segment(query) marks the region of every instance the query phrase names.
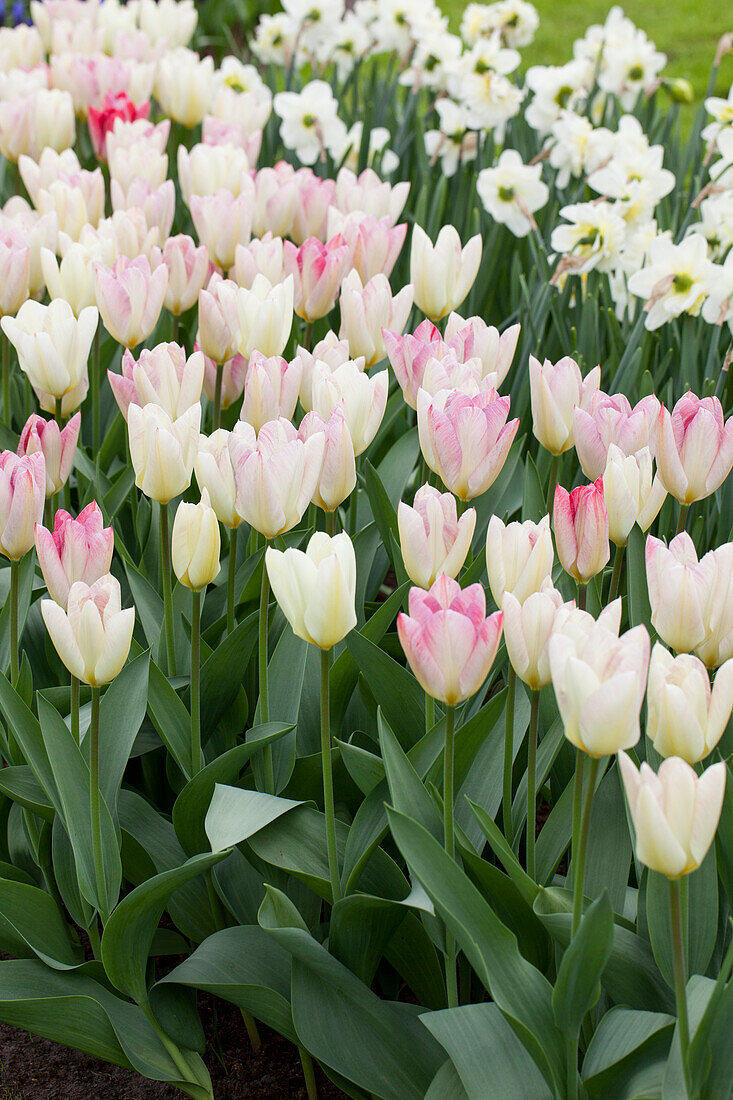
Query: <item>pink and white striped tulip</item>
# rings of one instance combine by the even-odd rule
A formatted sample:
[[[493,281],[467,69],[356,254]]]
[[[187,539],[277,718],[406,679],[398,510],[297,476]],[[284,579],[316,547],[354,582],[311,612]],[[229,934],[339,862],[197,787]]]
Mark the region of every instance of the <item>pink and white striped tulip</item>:
[[[341,315],[340,338],[348,341],[352,356],[364,357],[367,370],[386,357],[383,330],[402,332],[412,307],[413,289],[411,285],[404,286],[394,297],[387,277],[381,273],[376,275],[363,285],[357,270],[352,270],[342,282],[339,306]]]
[[[470,548],[476,522],[476,510],[468,507],[458,518],[455,497],[450,493],[443,493],[426,483],[417,490],[412,507],[400,500],[397,517],[401,552],[406,571],[412,582],[420,588],[428,590],[442,573],[453,579],[458,576]]]
[[[454,706],[466,700],[480,689],[486,679],[497,653],[502,631],[503,613],[498,611],[487,617],[484,589],[478,582],[462,591],[457,581],[441,574],[428,591],[415,587],[409,591],[408,614],[400,613],[397,624],[399,638],[411,669],[427,694],[449,706]]]
[[[575,612],[559,612],[549,642],[549,653],[551,678],[566,737],[574,745],[593,757],[601,757],[636,744],[640,736],[640,712],[645,692],[649,660],[650,640],[645,627],[641,625],[618,636],[602,621],[593,622],[586,628],[578,630],[574,620]]]
[[[495,374],[497,387],[504,381],[510,368],[516,349],[522,325],[515,324],[501,333],[493,326],[489,326],[481,317],[462,318],[457,312],[452,312],[447,320],[444,341],[456,350],[459,359],[464,360],[478,358],[481,362],[481,377]]]
[[[689,390],[676,404],[671,413],[663,405],[660,410],[657,426],[656,453],[658,471],[666,490],[684,506],[711,495],[727,477],[733,465],[733,416],[724,422],[722,406],[717,397],[698,398]]]
[[[249,360],[244,387],[244,398],[240,414],[240,419],[249,423],[257,433],[266,422],[282,417],[291,420],[297,404],[301,380],[302,368],[300,361],[296,358],[291,363],[279,356],[266,357],[255,350]]]
[[[4,332],[17,351],[19,364],[29,380],[44,409],[54,411],[55,399],[63,398],[62,415],[72,413],[85,398],[88,387],[87,363],[98,320],[98,313],[95,307],[84,308],[77,319],[67,301],[59,297],[45,306],[31,299],[23,304],[15,317],[3,317],[0,321]]]
[[[356,625],[355,601],[356,587],[356,560],[352,541],[345,532],[331,537],[324,532],[314,532],[304,552],[292,547],[283,552],[268,546],[265,557],[266,568],[275,598],[296,635],[323,650],[329,650],[346,636]]]
[[[54,527],[52,532],[40,523],[35,524],[34,537],[38,559],[49,596],[62,607],[66,609],[71,585],[78,580],[90,585],[109,572],[114,548],[114,533],[112,527],[104,528],[102,512],[97,503],[93,500],[75,519],[62,508],[57,511],[54,518]]]
[[[312,382],[312,395],[313,409],[326,420],[334,407],[341,404],[349,429],[356,455],[363,453],[375,437],[384,416],[388,394],[388,375],[386,369],[371,376],[362,371],[356,361],[348,360],[331,371],[326,365],[316,364]]]
[[[703,861],[714,839],[721,813],[726,779],[726,764],[721,761],[706,769],[700,776],[683,759],[672,757],[662,762],[657,775],[645,761],[638,770],[626,753],[620,752],[619,763],[635,833],[635,849],[638,860],[651,869],[671,879],[676,879],[697,869]]]
[[[495,390],[480,393],[472,397],[457,392],[443,391],[432,398],[422,389],[418,394],[418,425],[420,446],[427,465],[440,476],[446,486],[462,500],[468,500],[480,495],[488,489],[501,471],[519,426],[518,418],[506,423],[510,408],[510,397],[499,397]]]
[[[575,360],[568,356],[563,357],[554,364],[546,359],[543,364],[530,355],[529,363],[531,407],[533,423],[533,433],[543,447],[556,457],[574,446],[573,424],[575,407],[587,408],[600,384],[600,366],[595,367],[584,379]]]
[[[254,174],[255,196],[255,205],[253,211],[253,234],[257,237],[264,237],[268,232],[277,237],[291,236],[292,229],[299,192],[299,183],[293,172],[292,167],[284,162],[280,162],[273,167],[263,167]]]
[[[549,576],[538,591],[532,593],[521,603],[511,591],[505,591],[501,605],[503,616],[504,638],[510,662],[517,676],[533,691],[537,691],[551,682],[549,651],[549,642],[553,633],[559,609],[564,606],[572,608],[573,604],[564,605],[561,593],[552,586]]]
[[[710,606],[709,616],[706,622],[707,634],[703,642],[695,647],[696,654],[710,670],[717,668],[733,656],[733,543],[728,542],[706,554],[703,561],[709,558],[714,562],[716,578],[713,583],[714,597]]]
[[[229,442],[236,481],[236,508],[241,517],[269,540],[293,528],[301,519],[316,490],[323,463],[326,436],[320,431],[304,441],[290,422],[282,418],[265,424],[257,434],[250,425],[240,421]]]
[[[135,619],[135,607],[121,609],[121,592],[119,582],[109,573],[89,585],[77,580],[70,588],[66,611],[52,599],[41,600],[41,610],[49,635],[60,658],[72,676],[95,688],[113,680],[122,669],[128,656]]]
[[[712,691],[708,672],[704,664],[696,657],[685,653],[674,658],[658,641],[652,650],[647,691],[647,734],[662,757],[679,756],[691,765],[699,762],[712,752],[724,733],[733,708],[733,660],[726,661],[718,670]]]
[[[256,165],[261,149],[263,133],[261,129],[252,130],[248,120],[240,119],[225,120],[211,115],[205,115],[202,124],[202,143],[209,146],[226,145],[233,145],[243,149],[246,155],[248,163],[252,169]]]
[[[248,244],[251,234],[251,220],[252,196],[246,189],[236,196],[226,189],[219,189],[212,194],[203,196],[192,195],[190,199],[191,216],[200,242],[206,245],[211,261],[219,267],[226,270],[234,266],[237,246]]]
[[[211,505],[207,491],[203,489],[199,504],[181,501],[177,508],[171,535],[171,555],[172,567],[178,581],[193,591],[200,591],[214,581],[220,570],[220,553],[221,543],[219,527],[216,514]]]
[[[238,354],[241,341],[241,331],[237,298],[238,285],[214,272],[205,288],[199,292],[198,303],[198,317],[199,325],[197,341],[205,355],[219,365],[231,359]]]
[[[12,560],[20,560],[33,545],[34,525],[43,519],[46,480],[44,455],[41,451],[20,457],[8,449],[0,453],[0,553]]]
[[[481,360],[477,357],[463,361],[452,348],[448,348],[440,358],[429,358],[425,364],[420,387],[432,396],[437,394],[442,390],[457,390],[470,396],[483,391],[495,390],[498,383],[498,377],[496,373],[483,377]]]
[[[41,251],[46,248],[56,250],[58,243],[58,221],[54,212],[42,215],[30,207],[21,196],[15,195],[5,203],[0,216],[0,242],[8,242],[8,236],[17,237],[20,247],[28,247],[30,255],[28,297],[39,297],[43,292],[45,283],[41,259]],[[17,272],[6,271],[7,283],[0,295],[0,308],[2,304],[3,295],[8,294],[8,302],[16,292],[17,281]]]
[[[403,335],[388,330],[383,333],[385,349],[396,377],[402,390],[405,401],[411,408],[416,409],[418,392],[422,385],[426,364],[433,359],[441,360],[454,348],[450,345],[444,342],[439,331],[431,321],[425,319],[412,334],[408,333]]]
[[[163,306],[168,284],[168,267],[160,261],[160,253],[156,248],[153,265],[143,254],[132,260],[120,255],[112,267],[96,262],[93,269],[97,305],[105,327],[112,337],[125,348],[134,348],[151,334],[157,323]]]
[[[268,357],[281,355],[288,341],[292,327],[294,283],[290,275],[281,283],[273,287],[263,275],[257,275],[250,289],[239,288],[236,298],[239,323],[239,353],[249,359],[256,349]]]
[[[197,483],[201,492],[207,491],[212,506],[220,522],[230,529],[238,528],[243,520],[235,508],[236,494],[236,480],[230,445],[231,433],[224,428],[216,429],[210,436],[200,435],[199,448],[194,463]],[[238,424],[233,431],[237,433]]]
[[[298,435],[305,441],[315,434],[322,433],[325,441],[323,463],[312,501],[316,506],[327,512],[333,512],[351,494],[356,484],[356,470],[354,446],[341,402],[330,411],[326,419],[314,411],[308,412],[302,420]]]
[[[653,476],[652,457],[648,447],[644,447],[636,453],[626,455],[613,442],[608,449],[606,466],[602,478],[605,503],[609,520],[609,538],[617,546],[624,546],[635,523],[645,532],[657,516],[667,494],[658,475]]]
[[[228,408],[242,396],[248,364],[248,360],[238,353],[219,367],[210,357],[205,356],[203,391],[208,400],[213,403],[215,398],[217,379],[217,373],[221,373],[220,409],[224,410]],[[194,350],[199,350],[197,343]]]
[[[292,275],[294,282],[294,310],[302,318],[309,324],[327,315],[334,306],[342,281],[347,272],[350,258],[350,250],[342,237],[338,235],[324,244],[315,237],[310,237],[298,248],[287,240],[284,245],[284,261],[286,273]]]
[[[705,643],[709,633],[718,575],[717,562],[711,551],[698,561],[693,541],[685,531],[670,541],[669,548],[660,540],[651,535],[647,537],[645,553],[647,583],[651,610],[651,621],[654,628],[664,642],[679,653],[692,651]]]
[[[558,557],[563,568],[578,584],[583,585],[604,568],[610,558],[609,533],[609,518],[604,499],[603,480],[599,479],[593,483],[575,488],[570,494],[563,486],[556,486],[554,501],[553,521]]]
[[[416,305],[434,322],[458,308],[467,296],[475,280],[481,260],[482,244],[480,235],[473,236],[463,248],[456,229],[451,225],[443,225],[434,246],[421,226],[415,224],[412,235],[410,277],[413,286]]]
[[[284,255],[284,243],[282,238],[273,236],[269,231],[260,238],[254,238],[247,244],[237,244],[235,251],[235,259],[233,277],[239,286],[250,289],[257,274],[263,274],[273,286],[284,280],[287,274]]]
[[[159,405],[173,421],[181,416],[186,410],[200,401],[204,374],[204,357],[202,351],[195,352],[187,359],[185,349],[175,342],[158,344],[154,349],[143,349],[137,362],[128,348],[122,356],[122,374],[107,370],[109,383],[123,417],[127,420],[130,403],[142,407],[150,403]]]
[[[200,143],[193,146],[190,150],[183,144],[178,146],[177,161],[181,191],[184,202],[190,206],[192,196],[207,196],[223,189],[236,197],[245,189],[250,196],[250,203],[254,202],[254,193],[251,189],[250,165],[245,150],[229,144],[215,145]]]
[[[487,531],[486,546],[487,571],[491,593],[497,606],[501,608],[504,594],[510,591],[521,605],[533,593],[539,591],[551,576],[554,560],[554,555],[549,516],[543,517],[539,523],[514,521],[505,525],[495,513],[490,519]]]
[[[190,309],[197,301],[199,293],[208,282],[210,273],[210,264],[206,245],[197,246],[190,236],[179,234],[167,239],[162,250],[162,260],[168,270],[168,282],[164,303],[165,308],[176,317]]]
[[[313,406],[312,388],[315,369],[317,364],[332,371],[350,359],[350,350],[347,340],[340,340],[333,331],[329,331],[323,339],[316,344],[312,351],[307,350],[299,345],[297,349],[297,357],[302,365],[302,376],[300,396],[301,404],[306,412],[310,411]],[[354,360],[359,370],[365,370],[365,363],[362,357]]]
[[[0,233],[0,315],[5,316],[17,313],[29,296],[29,286],[31,259],[28,245],[21,232],[4,229]]]
[[[290,230],[287,234],[299,247],[312,236],[323,242],[327,240],[327,224],[328,210],[332,204],[336,186],[335,181],[321,178],[315,175],[310,167],[306,166],[294,172],[294,177],[297,189]],[[284,178],[284,169],[279,163],[276,167],[280,174],[280,178]]]
[[[34,413],[28,418],[21,432],[17,453],[21,456],[42,452],[45,460],[46,489],[45,494],[48,499],[60,490],[68,479],[74,460],[81,423],[81,414],[77,412],[62,429],[55,420],[47,420]]]
[[[159,405],[150,403],[142,406],[129,404],[127,418],[128,434],[131,460],[136,476],[135,484],[149,498],[165,505],[189,486],[199,441],[201,412],[201,407],[198,403],[191,406],[175,420]]]
[[[647,447],[653,454],[656,423],[660,408],[659,400],[653,395],[643,398],[632,408],[624,394],[608,395],[597,389],[592,395],[587,407],[575,406],[573,413],[573,436],[578,457],[585,476],[592,481],[603,475],[610,445],[614,445],[625,455],[631,455]]]
[[[104,179],[99,168],[93,173],[81,172],[72,177],[58,179],[49,184],[48,188],[39,190],[36,206],[41,215],[56,214],[59,232],[64,232],[73,240],[79,239],[83,229],[87,224],[95,227],[104,216]]]
[[[388,217],[391,225],[396,225],[407,200],[411,184],[404,182],[400,182],[394,185],[384,182],[372,168],[366,168],[358,176],[346,167],[342,167],[337,174],[333,199],[333,205],[344,214],[356,211],[379,218]]]
[[[373,216],[355,212],[345,215],[332,206],[328,213],[328,238],[340,233],[350,249],[352,269],[356,270],[362,282],[366,283],[377,274],[383,274],[389,278],[403,246],[407,229],[406,223],[392,226],[388,216],[377,219]]]

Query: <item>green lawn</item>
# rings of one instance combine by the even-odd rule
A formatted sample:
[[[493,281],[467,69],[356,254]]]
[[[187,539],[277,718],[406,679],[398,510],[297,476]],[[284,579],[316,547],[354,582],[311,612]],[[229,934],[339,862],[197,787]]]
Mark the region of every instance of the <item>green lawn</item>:
[[[657,48],[664,51],[668,56],[667,75],[685,77],[691,81],[698,97],[704,95],[718,40],[724,32],[733,30],[733,8],[728,0],[677,0],[676,4],[661,0],[628,0],[622,6],[627,15],[655,41]],[[532,64],[560,64],[571,57],[573,39],[583,34],[586,28],[593,23],[602,23],[612,5],[611,0],[533,0],[540,14],[540,25],[533,44],[522,51],[523,67]],[[722,62],[716,86],[717,93],[725,95],[733,80],[733,54],[728,54]],[[442,0],[441,6],[451,17],[453,28],[457,29],[465,3],[461,0]]]

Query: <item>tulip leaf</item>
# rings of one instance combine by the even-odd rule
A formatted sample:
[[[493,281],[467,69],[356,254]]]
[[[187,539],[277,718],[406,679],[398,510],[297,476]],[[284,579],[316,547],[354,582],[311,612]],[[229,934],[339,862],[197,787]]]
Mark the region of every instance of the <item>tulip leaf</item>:
[[[150,653],[146,651],[126,665],[107,689],[100,703],[99,750],[99,768],[100,790],[111,811],[116,812],[117,797],[127,763],[136,737],[144,720],[147,705]]]
[[[35,570],[35,552],[27,552],[18,564],[18,638],[20,643],[30,608]],[[6,598],[0,611],[0,668],[5,669],[10,665],[10,599]],[[4,572],[9,579],[10,573],[10,567]],[[10,586],[8,579],[7,592]]]
[[[378,723],[380,743],[392,805],[424,826],[436,839],[441,840],[443,835],[443,824],[440,811],[431,797],[421,779],[405,754],[380,709],[378,713]]]
[[[656,1063],[660,1086],[675,1020],[671,1015],[616,1006],[603,1016],[592,1038],[583,1061],[582,1074],[585,1086],[594,1097],[602,1097],[619,1082],[622,1071],[625,1074],[639,1070],[639,1063]]]
[[[597,1001],[600,994],[602,976],[612,950],[613,932],[613,912],[608,898],[605,893],[584,912],[578,928],[562,958],[554,988],[552,1002],[556,1022],[570,1040],[577,1038],[584,1017]]]
[[[377,472],[370,461],[366,458],[363,469],[365,486],[373,517],[388,555],[392,562],[392,545],[390,536],[395,539],[399,547],[399,535],[396,510]]]
[[[688,974],[705,973],[714,949],[718,931],[718,880],[716,862],[715,846],[712,846],[701,866],[683,879],[683,887],[687,893],[687,928],[686,941]],[[646,920],[649,932],[649,937],[656,962],[669,985],[674,987],[674,978],[669,910],[669,884],[666,877],[649,869],[646,873]]]
[[[125,561],[125,570],[136,611],[143,629],[147,643],[151,648],[154,658],[160,659],[160,650],[163,627],[163,602],[161,597],[152,585],[131,562]]]
[[[0,943],[4,950],[18,957],[31,958],[35,956],[52,968],[62,970],[78,966],[83,960],[81,949],[73,940],[68,926],[57,904],[49,894],[35,886],[2,878],[0,882]]]
[[[259,615],[256,611],[240,623],[227,635],[201,667],[201,723],[204,739],[210,734],[233,701],[242,683],[257,637]]]
[[[346,637],[346,644],[357,666],[403,748],[407,748],[416,743],[424,733],[425,721],[425,696],[413,675],[362,634],[353,631]]]
[[[39,722],[3,673],[0,671],[0,706],[10,729],[12,729],[26,760],[30,765],[57,812],[60,812],[61,803],[55,779]]]
[[[309,644],[295,636],[288,625],[280,636],[268,663],[268,671],[270,720],[297,725],[300,717],[302,696],[304,687]],[[294,730],[273,747],[273,763],[276,791],[282,791],[291,777],[296,757],[296,731]],[[260,786],[264,786],[264,766],[261,756],[253,759],[253,770]],[[254,714],[255,726],[261,723],[259,699]]]
[[[55,814],[55,810],[42,786],[36,777],[32,768],[27,765],[16,765],[0,769],[0,791],[15,802],[47,821],[53,821]]]
[[[630,628],[642,624],[647,628],[653,640],[655,636],[651,623],[651,611],[646,579],[645,553],[646,537],[636,523],[629,534],[626,552],[626,566],[628,601],[628,614]]]
[[[189,779],[192,771],[191,756],[191,722],[189,713],[168,679],[152,659],[149,667],[148,712],[153,725],[184,776]]]
[[[215,783],[214,791],[205,819],[205,829],[213,851],[218,852],[231,847],[249,838],[282,815],[303,803],[256,791]]]
[[[447,1059],[440,1068],[433,1079],[425,1095],[424,1100],[469,1100],[454,1064],[451,1059]]]

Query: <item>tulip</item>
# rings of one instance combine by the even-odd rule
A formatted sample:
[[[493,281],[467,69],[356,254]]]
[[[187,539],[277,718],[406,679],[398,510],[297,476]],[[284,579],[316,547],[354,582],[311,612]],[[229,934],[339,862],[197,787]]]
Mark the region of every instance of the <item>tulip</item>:
[[[14,562],[22,558],[33,545],[33,530],[35,522],[42,522],[46,485],[45,460],[42,451],[20,456],[9,450],[0,452],[0,553]]]
[[[332,204],[336,185],[334,180],[318,178],[309,167],[303,167],[295,173],[297,190],[292,215],[292,223],[289,231],[280,234],[288,236],[299,246],[305,243],[309,238],[314,237],[321,241],[326,239],[328,210]],[[280,181],[282,186],[283,176],[282,169],[280,165]]]
[[[182,143],[178,148],[178,173],[183,201],[193,210],[191,201],[194,196],[205,197],[217,194],[223,200],[224,192],[235,198],[245,194],[249,205],[253,209],[255,202],[254,184],[249,173],[249,163],[245,150],[228,143],[216,146],[206,143],[198,143],[189,150]]]
[[[257,433],[266,422],[283,417],[288,420],[292,418],[297,404],[302,372],[302,367],[298,358],[289,364],[286,360],[278,356],[267,358],[256,350],[249,361],[244,388],[244,399],[240,413],[240,419],[249,422]]]
[[[448,319],[445,330],[445,342],[457,350],[459,359],[479,358],[481,362],[481,373],[483,377],[493,373],[497,375],[496,387],[502,384],[507,375],[516,350],[521,328],[519,324],[513,325],[500,334],[497,328],[488,325],[479,317],[472,317],[466,320],[457,313],[452,311]]]
[[[679,653],[688,652],[702,645],[707,639],[717,580],[716,560],[711,553],[706,554],[699,562],[692,539],[683,531],[671,541],[669,547],[651,535],[647,537],[645,553],[647,583],[651,608],[651,622],[658,635],[666,644]]]
[[[133,178],[124,191],[119,182],[113,179],[110,184],[113,213],[112,218],[121,214],[132,215],[134,210],[139,210],[149,231],[150,245],[140,250],[149,256],[153,245],[168,238],[175,214],[175,186],[173,181],[167,179],[156,188],[142,178]]]
[[[310,539],[305,552],[292,548],[282,552],[269,547],[266,553],[266,567],[275,598],[296,635],[323,650],[329,650],[356,626],[355,600],[356,580],[356,562],[353,545],[345,532],[332,537],[317,531]]]
[[[352,269],[357,272],[363,284],[379,273],[389,278],[402,248],[406,235],[407,227],[405,223],[392,227],[388,215],[378,219],[371,215],[365,215],[357,211],[346,216],[332,206],[328,212],[327,235],[331,238],[340,233],[350,250]]]
[[[115,122],[119,119],[128,122],[134,121],[139,118],[147,119],[149,111],[149,101],[136,106],[125,92],[114,93],[108,91],[99,109],[90,106],[88,114],[88,126],[94,152],[97,158],[101,160],[105,158],[105,142],[107,133],[114,129]]]
[[[458,519],[455,499],[451,493],[442,493],[427,483],[417,490],[412,508],[401,500],[398,507],[398,527],[402,556],[406,571],[412,582],[420,588],[428,590],[441,574],[456,579],[470,548],[476,522],[476,510],[468,507]]]
[[[114,395],[123,417],[127,420],[130,404],[142,407],[148,404],[158,405],[174,421],[200,400],[204,373],[204,357],[202,351],[194,352],[187,360],[185,351],[178,343],[160,343],[153,350],[143,349],[137,362],[128,348],[123,354],[121,375],[108,369],[108,378]]]
[[[586,407],[576,406],[573,411],[573,435],[579,460],[585,476],[590,480],[595,480],[603,475],[606,465],[610,446],[614,445],[625,456],[632,455],[645,448],[654,453],[654,434],[660,408],[659,400],[652,395],[642,399],[632,408],[627,398],[622,394],[608,395],[597,389],[592,395]]]
[[[338,235],[325,244],[315,237],[309,237],[298,249],[290,242],[284,242],[284,269],[294,278],[294,311],[307,322],[311,323],[325,316],[333,308],[342,281],[347,271],[350,255],[349,249],[342,237]]]
[[[481,361],[478,357],[462,361],[451,347],[446,349],[441,358],[430,357],[425,363],[420,387],[432,397],[438,395],[441,390],[459,391],[468,396],[472,397],[479,393],[495,390],[498,383],[498,376],[495,372],[482,379],[481,370]]]
[[[63,487],[69,477],[75,456],[82,416],[77,412],[62,429],[55,420],[48,421],[34,413],[28,419],[21,433],[17,453],[22,456],[39,452],[43,453],[45,464],[46,487],[45,492],[46,498],[51,497]]]
[[[356,471],[354,447],[342,404],[338,404],[330,412],[327,420],[314,411],[307,413],[300,425],[299,435],[304,441],[319,433],[324,436],[324,457],[319,479],[312,499],[313,503],[328,513],[335,511],[352,492],[356,484]]]
[[[432,398],[424,391],[418,392],[418,423],[420,446],[427,465],[439,475],[446,486],[462,500],[471,499],[485,492],[500,473],[518,428],[519,419],[506,423],[510,405],[509,397],[500,397],[494,390],[471,397],[446,390]]]
[[[73,411],[85,397],[88,387],[87,362],[98,319],[97,309],[93,307],[84,308],[76,320],[68,302],[59,298],[44,306],[32,300],[25,302],[15,318],[3,317],[0,321],[4,332],[17,351],[20,367],[26,374],[43,407],[50,404],[53,411],[55,401],[62,400],[61,412],[63,416]]]
[[[135,184],[138,188],[143,187],[148,194],[155,191],[166,183],[168,167],[168,158],[166,154],[158,151],[149,141],[132,145],[111,147],[108,158],[108,164],[111,181],[117,187],[110,190],[115,190],[118,202]]]
[[[647,697],[647,735],[652,741],[657,752],[663,757],[678,756],[692,765],[704,759],[716,746],[725,730],[733,708],[733,660],[727,660],[718,671],[712,691],[708,671],[697,657],[685,654],[674,657],[659,643],[655,643],[651,656]]]
[[[563,597],[552,585],[551,578],[547,577],[539,590],[532,593],[522,602],[510,591],[505,591],[502,600],[504,635],[508,657],[517,676],[533,691],[537,691],[551,682],[549,651],[549,642],[555,626],[558,611],[563,605]]]
[[[190,129],[199,124],[208,110],[213,92],[214,62],[210,56],[199,60],[198,55],[184,49],[168,51],[159,61],[155,82],[155,97],[163,113],[174,121]]]
[[[16,195],[7,201],[2,211],[2,221],[5,231],[0,233],[0,244],[10,245],[12,251],[16,246],[29,249],[29,270],[28,293],[18,301],[18,309],[26,297],[38,297],[42,295],[45,285],[41,261],[41,252],[43,248],[56,249],[58,241],[58,220],[54,212],[42,215],[30,207],[21,196]],[[12,300],[19,283],[17,269],[6,271],[7,280],[0,295],[0,310],[6,294],[6,304],[12,304]],[[10,241],[17,236],[17,246]]]
[[[284,243],[281,237],[274,237],[269,231],[260,238],[255,238],[247,244],[237,244],[235,251],[234,278],[239,286],[250,289],[257,274],[263,274],[273,286],[284,280],[287,274],[284,256]]]
[[[17,313],[29,296],[29,286],[31,262],[30,250],[21,232],[2,230],[0,234],[0,316],[5,316]]]
[[[554,558],[549,516],[545,516],[537,525],[529,520],[522,523],[515,521],[505,525],[497,515],[492,515],[488,526],[486,544],[486,559],[489,584],[495,603],[501,608],[505,592],[511,592],[521,605],[532,594],[540,591],[551,576]]]
[[[52,599],[41,600],[41,611],[49,634],[59,656],[71,674],[94,688],[114,680],[124,665],[130,648],[135,616],[134,608],[121,609],[121,592],[119,582],[109,573],[89,585],[82,581],[75,581],[70,588],[66,610]]]
[[[340,300],[341,324],[339,337],[347,340],[352,356],[364,356],[367,369],[386,358],[386,350],[382,333],[384,329],[401,333],[412,308],[413,286],[405,286],[393,297],[387,276],[378,273],[364,285],[356,271],[352,270],[342,283]]]
[[[200,436],[199,449],[194,462],[197,483],[202,494],[205,490],[219,521],[231,530],[238,528],[242,519],[235,506],[236,496],[236,479],[231,450],[229,443],[231,433],[224,429],[218,429],[209,436]]]
[[[248,366],[248,362],[243,356],[236,354],[230,359],[225,361],[220,367],[209,357],[204,356],[204,374],[203,391],[208,400],[213,403],[215,399],[218,385],[220,385],[220,410],[226,410],[242,396]],[[198,343],[194,348],[198,351]]]
[[[152,268],[148,258],[141,255],[132,261],[120,255],[112,267],[96,262],[93,268],[97,304],[105,327],[112,337],[126,348],[133,348],[148,337],[156,326],[165,298],[168,282],[168,269],[163,262]]]
[[[296,240],[292,230],[299,190],[298,180],[293,173],[292,166],[280,162],[273,167],[265,167],[258,170],[254,175],[255,193],[255,207],[253,211],[253,234],[257,237],[266,237],[268,232],[279,238],[289,236]]]
[[[204,488],[199,505],[182,502],[178,505],[172,531],[172,566],[178,581],[197,593],[214,581],[219,572],[220,538],[217,517]]]
[[[225,270],[234,266],[236,247],[248,243],[251,233],[251,221],[252,195],[245,190],[235,197],[229,190],[220,189],[207,196],[192,195],[190,199],[191,216],[200,242],[205,245],[212,262]],[[254,186],[249,179],[250,189]]]
[[[164,303],[165,308],[176,317],[190,309],[197,301],[200,292],[208,281],[210,267],[207,249],[204,245],[196,246],[192,238],[183,234],[168,238],[162,250],[162,259],[168,270],[168,282]]]
[[[584,586],[594,576],[603,570],[610,557],[609,536],[609,518],[604,499],[603,480],[599,479],[592,484],[578,487],[570,493],[560,485],[556,486],[554,502],[553,519],[558,558],[564,570],[574,578],[579,586]]]
[[[717,668],[733,656],[733,543],[728,542],[706,554],[702,562],[713,561],[716,575],[711,587],[714,595],[709,605],[709,612],[705,621],[706,635],[704,641],[695,646],[696,654],[710,670]]]
[[[676,404],[671,413],[663,406],[660,410],[657,428],[656,456],[659,475],[667,491],[684,506],[709,496],[722,484],[733,466],[733,417],[724,422],[722,407],[717,397],[699,399],[689,390]]]
[[[411,408],[416,409],[418,392],[422,385],[426,364],[432,359],[442,359],[451,346],[443,341],[439,331],[428,319],[419,325],[414,334],[401,335],[390,331],[383,332],[385,349],[396,377],[402,390],[405,401]]]
[[[39,191],[36,202],[37,209],[42,215],[55,214],[60,232],[64,232],[73,240],[79,239],[83,229],[86,225],[96,226],[104,216],[104,178],[98,169],[91,173],[80,172],[72,177],[55,179],[47,188]]]
[[[201,407],[198,403],[190,406],[180,417],[173,419],[160,405],[149,403],[142,407],[133,403],[128,406],[127,422],[131,460],[136,476],[135,484],[146,496],[164,505],[184,491],[189,486],[199,439]]]
[[[74,519],[66,510],[60,509],[55,514],[53,532],[37,522],[34,529],[35,545],[38,559],[49,596],[65,610],[71,587],[78,580],[90,585],[109,572],[114,548],[114,535],[112,527],[104,528],[102,512],[97,503],[93,501]]]
[[[473,584],[463,591],[455,580],[441,574],[428,591],[413,587],[409,594],[409,613],[398,615],[398,634],[412,671],[427,694],[451,707],[463,702],[481,688],[495,659],[501,635],[503,615],[499,610],[487,618],[484,592],[481,584]]]
[[[388,376],[386,370],[370,376],[363,372],[355,361],[349,360],[332,371],[321,365],[316,365],[312,382],[312,395],[313,409],[326,419],[333,408],[341,403],[346,419],[356,455],[363,453],[375,437],[384,416],[388,393]]]
[[[666,491],[658,476],[652,477],[652,457],[648,447],[627,456],[613,442],[609,447],[605,470],[602,476],[604,501],[607,509],[609,524],[609,538],[618,547],[624,547],[634,524],[638,523],[642,531],[646,531],[656,517],[666,497]]]
[[[300,396],[301,404],[306,412],[310,411],[313,407],[312,386],[316,365],[320,364],[328,368],[332,371],[350,359],[349,343],[345,340],[340,340],[333,331],[329,331],[324,338],[316,344],[312,351],[307,350],[299,345],[297,349],[297,358],[301,361],[302,373]],[[361,358],[354,360],[361,371],[365,368],[365,363]]]
[[[293,280],[289,275],[284,282],[273,287],[264,276],[258,274],[249,290],[240,287],[237,297],[240,342],[237,350],[249,360],[255,349],[268,357],[281,355],[290,335],[293,313]]]
[[[548,359],[542,364],[531,355],[529,361],[531,407],[533,424],[533,433],[543,447],[556,457],[574,446],[574,411],[576,407],[586,408],[599,387],[600,379],[600,367],[594,368],[584,379],[575,360],[567,356],[552,364]]]
[[[231,359],[238,353],[241,337],[237,298],[238,287],[232,280],[223,280],[219,274],[214,273],[205,289],[200,290],[198,298],[198,314],[199,326],[197,341],[206,356],[219,365]]]
[[[367,167],[358,177],[349,169],[343,166],[337,174],[333,204],[339,210],[344,213],[359,211],[377,218],[388,216],[391,226],[396,224],[405,205],[411,185],[405,181],[392,185],[382,181],[373,169]]]
[[[85,308],[96,307],[96,299],[92,267],[95,257],[92,251],[85,245],[79,242],[69,242],[62,252],[62,258],[59,262],[51,248],[42,248],[40,254],[43,276],[50,299],[65,299],[71,307],[74,316],[78,319]]]
[[[459,307],[468,294],[475,280],[480,265],[482,250],[481,236],[475,235],[463,248],[456,229],[451,225],[443,225],[434,246],[421,226],[414,224],[411,251],[410,281],[414,288],[415,303],[434,323]]]

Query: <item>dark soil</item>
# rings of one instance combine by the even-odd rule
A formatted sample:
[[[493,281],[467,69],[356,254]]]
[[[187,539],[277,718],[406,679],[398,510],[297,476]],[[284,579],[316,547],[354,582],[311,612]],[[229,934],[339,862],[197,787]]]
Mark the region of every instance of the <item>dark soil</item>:
[[[0,1022],[0,1100],[74,1100],[85,1097],[101,1100],[180,1100],[185,1095],[172,1086],[146,1079],[130,1071],[110,1064]],[[201,996],[200,1007],[207,1038],[205,1060],[211,1074],[216,1100],[308,1100],[298,1052],[295,1047],[276,1033],[260,1025],[262,1045],[258,1053],[252,1051],[239,1011],[234,1006],[208,996]],[[319,1100],[345,1100],[345,1094],[330,1082],[316,1065]]]

